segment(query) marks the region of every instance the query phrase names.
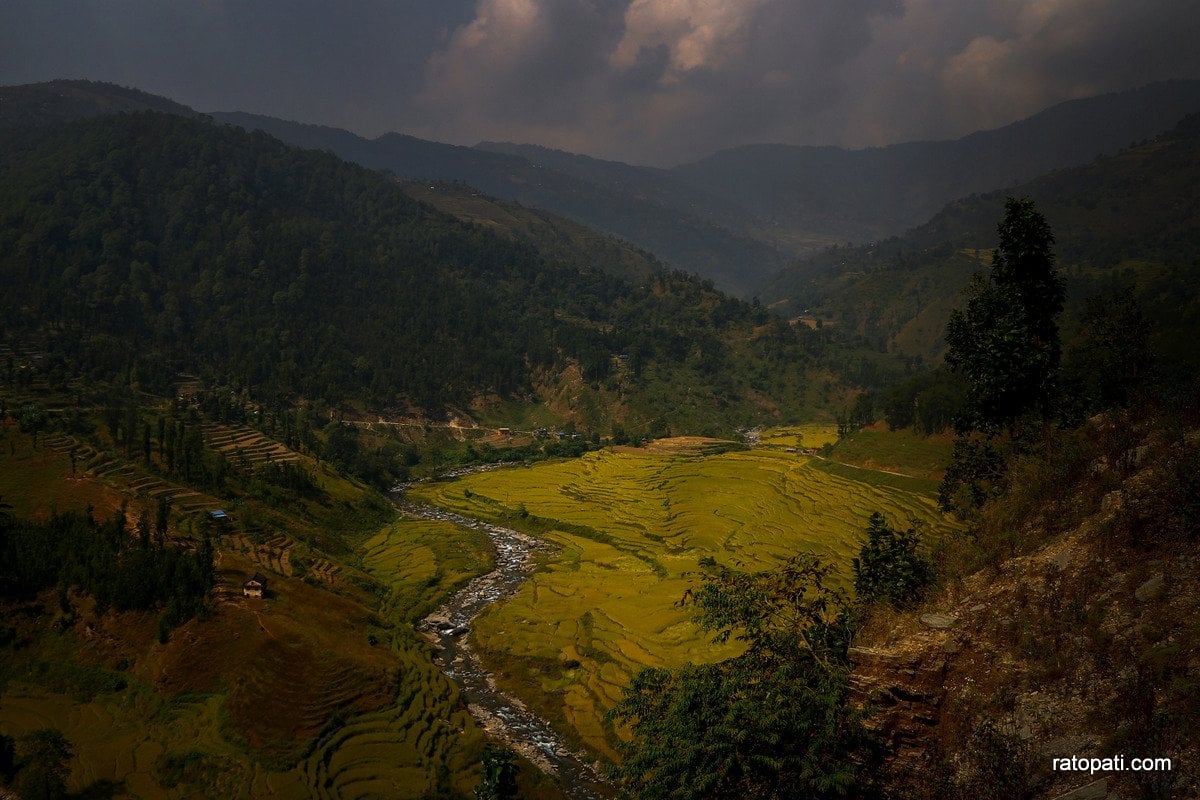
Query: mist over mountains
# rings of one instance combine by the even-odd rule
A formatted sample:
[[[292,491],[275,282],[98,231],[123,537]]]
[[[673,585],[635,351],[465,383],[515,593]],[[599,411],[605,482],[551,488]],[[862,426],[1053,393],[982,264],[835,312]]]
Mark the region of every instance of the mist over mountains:
[[[1162,132],[1200,107],[1200,81],[1174,81],[1057,105],[1019,123],[953,140],[909,143],[859,150],[765,144],[722,150],[702,160],[668,169],[641,167],[525,144],[483,142],[473,148],[442,145],[392,133],[370,141],[341,130],[302,125],[245,114],[213,114],[217,120],[263,130],[299,146],[328,149],[347,159],[408,178],[460,180],[489,194],[544,208],[622,238],[661,257],[672,265],[711,279],[718,287],[749,298],[758,292],[786,261],[834,244],[866,242],[899,234],[926,221],[947,203],[970,194],[1012,186],[1046,172],[1083,163]]]
[[[266,132],[295,146],[328,151],[357,164],[416,181],[460,181],[488,195],[543,209],[620,238],[659,257],[670,266],[710,279],[719,288],[747,299],[765,293],[779,300],[776,276],[793,262],[832,245],[869,242],[900,234],[927,221],[946,204],[971,194],[1013,187],[1046,172],[1082,164],[1158,134],[1200,107],[1200,81],[1171,81],[1054,106],[1021,122],[954,140],[907,143],[861,150],[764,144],[721,150],[702,160],[665,169],[636,166],[532,145],[483,141],[474,148],[445,144],[393,133],[370,140],[338,128],[309,125],[242,112],[216,112],[209,115],[217,121]],[[4,89],[2,119],[36,122],[140,108],[195,114],[177,103],[140,92],[84,82],[62,82]]]

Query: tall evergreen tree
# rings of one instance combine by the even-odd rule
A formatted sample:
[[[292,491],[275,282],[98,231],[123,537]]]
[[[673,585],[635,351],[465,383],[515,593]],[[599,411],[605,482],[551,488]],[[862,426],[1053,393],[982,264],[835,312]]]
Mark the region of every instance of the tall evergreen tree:
[[[967,414],[960,422],[960,430],[975,429],[992,434],[1003,429],[1019,434],[1023,420],[1034,414],[1046,423],[1053,414],[1056,395],[1056,376],[1062,352],[1057,321],[1065,299],[1065,286],[1055,267],[1053,231],[1030,199],[1006,199],[1004,217],[998,225],[999,241],[988,278],[975,277],[966,311],[954,311],[947,326],[947,363],[967,379]]]

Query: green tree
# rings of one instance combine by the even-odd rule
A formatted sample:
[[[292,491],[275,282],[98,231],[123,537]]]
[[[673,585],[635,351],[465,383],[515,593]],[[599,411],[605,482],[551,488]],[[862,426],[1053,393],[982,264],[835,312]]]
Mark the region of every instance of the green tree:
[[[920,538],[914,526],[904,530],[897,530],[891,527],[880,513],[876,512],[869,518],[867,537],[852,565],[855,592],[859,600],[864,603],[883,602],[899,607],[910,604],[919,598],[921,592],[932,578],[932,564],[919,552]]]
[[[170,501],[166,496],[159,496],[156,501],[155,516],[155,523],[154,527],[156,538],[156,543],[161,548],[164,544],[169,522],[171,506]]]
[[[998,225],[999,241],[988,278],[976,276],[965,312],[956,310],[951,316],[946,330],[947,363],[967,381],[967,413],[959,429],[975,429],[990,433],[1005,429],[1019,434],[1022,420],[1033,413],[1046,423],[1053,415],[1056,396],[1055,380],[1062,352],[1057,322],[1065,297],[1065,286],[1055,267],[1052,230],[1030,199],[1006,199],[1004,217]]]
[[[18,795],[24,800],[59,800],[67,796],[66,783],[70,773],[69,762],[73,753],[69,742],[58,729],[38,729],[20,738],[21,765],[17,778]]]
[[[1083,312],[1078,340],[1065,359],[1064,372],[1078,404],[1077,414],[1091,414],[1098,410],[1128,405],[1139,390],[1144,390],[1154,369],[1154,358],[1150,340],[1150,324],[1132,290],[1127,288],[1103,292],[1088,299]]]
[[[517,769],[515,754],[510,749],[489,744],[485,747],[482,758],[483,776],[474,793],[476,800],[512,800],[517,797],[517,786],[516,779]]]
[[[998,496],[1004,491],[1006,464],[1004,454],[991,442],[975,439],[959,438],[954,442],[950,461],[938,489],[938,505],[941,510],[967,516],[982,506],[988,499]]]
[[[858,713],[849,705],[847,649],[851,631],[847,601],[829,584],[831,569],[807,554],[796,557],[774,572],[750,574],[724,570],[688,597],[697,607],[697,622],[721,643],[732,638],[746,644],[744,654],[716,664],[686,666],[678,670],[644,669],[635,676],[622,700],[609,717],[632,725],[635,738],[621,746],[622,762],[609,770],[620,788],[633,798],[826,798],[847,796],[855,787],[866,742]]]
[[[35,403],[24,406],[21,410],[18,417],[18,426],[21,431],[32,435],[34,448],[37,448],[39,434],[48,427],[49,419],[47,413],[41,406]]]

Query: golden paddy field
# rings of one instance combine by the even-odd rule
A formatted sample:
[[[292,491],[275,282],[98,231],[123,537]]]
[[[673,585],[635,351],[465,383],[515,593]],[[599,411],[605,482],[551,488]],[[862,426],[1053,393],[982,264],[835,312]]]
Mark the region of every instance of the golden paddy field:
[[[664,452],[661,445],[653,452],[601,450],[578,459],[476,474],[455,481],[414,486],[411,497],[445,508],[531,530],[556,544],[560,549],[514,598],[490,609],[476,622],[475,641],[503,684],[548,716],[566,724],[566,734],[609,756],[617,734],[603,719],[635,671],[644,666],[677,666],[685,662],[716,660],[734,654],[730,646],[716,647],[689,622],[689,612],[678,603],[702,575],[701,558],[745,570],[767,569],[799,551],[813,552],[839,567],[848,585],[850,559],[857,553],[869,514],[878,510],[898,525],[918,520],[936,534],[949,528],[932,499],[932,481],[880,473],[764,449],[704,455]]]
[[[775,447],[790,447],[818,449],[827,444],[836,444],[838,440],[836,425],[816,423],[769,428],[762,431],[760,441],[764,446]]]
[[[273,573],[273,594],[267,602],[216,602],[210,614],[177,630],[167,645],[155,643],[153,614],[90,618],[100,635],[91,637],[82,617],[71,630],[46,634],[0,665],[0,731],[14,736],[39,727],[59,727],[74,745],[71,788],[80,792],[96,781],[113,781],[137,797],[418,797],[451,789],[467,795],[475,783],[484,734],[463,708],[457,687],[438,670],[410,626],[473,576],[491,568],[487,537],[444,522],[399,519],[359,533],[341,557],[345,575],[362,575],[362,589],[347,579],[335,587]],[[771,448],[729,452],[730,442],[697,438],[658,441],[648,448],[615,448],[575,459],[493,471],[413,488],[412,498],[535,533],[558,546],[517,596],[492,608],[477,621],[472,636],[500,683],[593,751],[610,757],[619,735],[603,718],[638,668],[726,658],[736,649],[712,645],[678,602],[699,581],[709,561],[749,570],[768,568],[798,551],[814,551],[841,568],[845,582],[869,514],[880,510],[897,525],[920,519],[935,534],[948,528],[932,501],[935,482],[786,453],[783,447],[820,447],[836,433],[827,426],[798,426],[763,432]],[[21,440],[0,455],[19,461],[19,468],[0,471],[0,488],[22,514],[43,515],[48,507],[116,506],[119,490],[96,480],[71,479],[69,459]],[[911,460],[916,447],[880,435],[855,443],[883,464]],[[224,549],[220,568],[232,586],[259,565],[236,549]],[[325,489],[344,506],[361,501],[361,491],[322,472]],[[330,518],[270,512],[291,530],[309,532]]]
[[[72,744],[71,788],[79,793],[100,780],[122,785],[132,797],[325,799],[437,797],[445,788],[467,796],[476,783],[484,735],[461,703],[458,688],[430,661],[426,645],[410,631],[409,622],[473,576],[491,567],[487,537],[442,523],[400,519],[381,530],[364,543],[363,567],[383,579],[388,591],[375,613],[351,600],[296,581],[274,578],[274,595],[268,601],[218,603],[209,616],[178,629],[168,645],[150,644],[130,631],[137,624],[152,633],[154,616],[133,614],[95,620],[100,636],[117,627],[139,652],[131,677],[89,663],[98,656],[78,641],[74,630],[44,636],[0,669],[0,732],[17,736],[45,726],[60,729]],[[365,641],[369,631],[379,639],[377,647]]]

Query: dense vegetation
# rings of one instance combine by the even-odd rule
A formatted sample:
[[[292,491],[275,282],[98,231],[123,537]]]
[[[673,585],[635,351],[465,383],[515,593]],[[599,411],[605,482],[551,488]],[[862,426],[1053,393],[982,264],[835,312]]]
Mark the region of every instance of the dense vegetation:
[[[932,564],[921,550],[922,541],[915,526],[900,531],[887,523],[882,514],[874,512],[869,519],[864,543],[857,558],[852,561],[855,594],[858,601],[865,604],[881,602],[897,606],[913,605],[933,578]]]
[[[105,523],[98,523],[88,514],[71,513],[54,517],[45,523],[16,520],[1,520],[3,539],[0,552],[0,596],[8,599],[31,596],[57,585],[63,613],[70,613],[69,588],[92,596],[99,611],[111,608],[120,610],[164,608],[164,628],[181,623],[200,611],[214,580],[212,544],[207,540],[193,550],[164,546],[162,527],[152,536],[148,520],[143,518],[132,533],[122,513]]]
[[[732,637],[746,644],[743,654],[712,665],[687,665],[675,671],[652,667],[637,673],[612,716],[631,724],[636,737],[622,747],[622,762],[611,771],[623,791],[636,798],[844,798],[856,788],[858,769],[867,742],[858,715],[849,704],[847,648],[852,634],[848,604],[830,585],[830,568],[805,553],[771,572],[752,574],[724,571],[707,579],[694,596],[698,623],[722,642]]]
[[[537,379],[578,363],[584,380],[598,385],[619,376],[624,389],[668,419],[685,385],[695,387],[718,408],[745,415],[747,384],[793,407],[804,402],[802,374],[826,348],[827,335],[767,325],[767,312],[721,295],[694,278],[661,272],[636,288],[598,269],[569,269],[547,261],[531,247],[451,219],[411,200],[391,181],[323,154],[293,150],[268,137],[165,114],[148,113],[100,118],[35,132],[8,131],[0,164],[7,190],[0,204],[0,272],[13,290],[2,299],[10,333],[43,332],[53,359],[92,377],[120,376],[151,391],[164,391],[174,368],[198,372],[216,385],[251,388],[257,397],[280,403],[300,397],[360,401],[379,408],[440,410],[483,395],[528,396]]]
[[[369,141],[347,131],[240,113],[215,113],[213,118],[251,130],[260,129],[296,146],[330,151],[349,161],[409,179],[424,181],[460,180],[487,194],[554,212],[596,230],[612,234],[655,253],[674,268],[684,269],[710,279],[723,290],[748,298],[761,283],[787,263],[787,256],[734,222],[727,210],[731,206],[694,188],[674,182],[663,172],[564,154],[554,160],[552,151],[497,152],[493,144],[472,148],[442,144],[393,133]],[[598,166],[598,170],[578,170],[579,161]],[[620,175],[615,180],[609,171],[614,170]]]
[[[1097,295],[1129,292],[1140,305],[1149,326],[1149,343],[1161,362],[1179,378],[1195,370],[1195,349],[1186,346],[1200,329],[1196,300],[1200,293],[1196,254],[1200,245],[1200,204],[1191,188],[1200,180],[1200,117],[1193,115],[1157,138],[1075,168],[1057,171],[1010,189],[964,198],[949,205],[929,222],[903,236],[867,246],[833,248],[783,274],[763,298],[790,314],[805,310],[865,336],[874,346],[934,364],[944,351],[944,325],[974,273],[990,268],[990,253],[997,243],[996,214],[1006,195],[1031,197],[1054,231],[1059,269],[1068,289],[1062,325],[1065,355],[1086,325],[1086,302]]]
[[[946,365],[963,376],[967,387],[965,427],[991,433],[1003,428],[1014,431],[1024,416],[1032,415],[1046,421],[1053,417],[1061,352],[1058,318],[1065,300],[1065,284],[1055,268],[1052,231],[1031,201],[1008,198],[998,230],[1000,244],[994,252],[988,280],[976,279],[965,312],[953,311],[946,330]]]

